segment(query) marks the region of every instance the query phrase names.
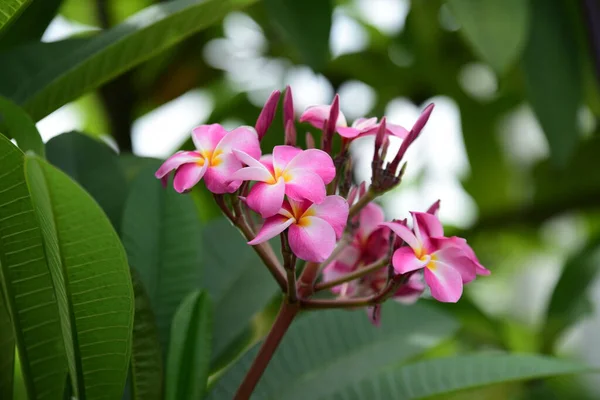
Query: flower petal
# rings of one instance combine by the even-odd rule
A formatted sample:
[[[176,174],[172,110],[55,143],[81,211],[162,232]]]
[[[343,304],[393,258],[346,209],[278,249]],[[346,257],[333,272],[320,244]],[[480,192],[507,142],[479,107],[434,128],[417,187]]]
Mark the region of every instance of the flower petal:
[[[375,230],[378,228],[381,223],[385,221],[385,218],[383,210],[380,206],[374,203],[370,203],[362,209],[357,217],[355,217],[355,220],[358,220],[358,229],[356,233],[358,235],[362,238],[365,239]]]
[[[398,125],[387,123],[386,126],[386,132],[391,135],[398,137],[402,139],[406,138],[408,135],[409,131],[405,128],[399,125]]]
[[[318,149],[308,149],[296,155],[287,165],[285,169],[287,171],[292,171],[299,169],[310,171],[319,175],[325,184],[329,184],[334,179],[336,172],[333,161],[330,155],[323,151]]]
[[[317,262],[321,262],[327,259],[333,251],[336,243],[336,237],[335,232],[331,225],[323,219],[316,217],[303,217],[298,223],[291,226],[288,232],[289,243],[292,251],[297,257],[306,261]]]
[[[188,191],[201,180],[207,170],[207,166],[206,162],[203,166],[201,166],[195,163],[189,163],[183,165],[177,169],[173,183],[175,190],[180,193],[183,193]]]
[[[263,225],[258,233],[254,239],[248,242],[248,244],[253,245],[259,244],[264,242],[276,236],[293,224],[294,220],[280,215],[276,215],[266,219]]]
[[[329,105],[320,105],[316,106],[310,106],[304,111],[300,117],[299,122],[307,122],[313,126],[319,129],[323,128],[324,123],[329,117],[331,106]],[[336,126],[347,126],[347,124],[344,114],[340,111],[336,122]]]
[[[369,118],[359,118],[353,122],[352,127],[360,131],[363,131],[374,128],[377,128],[377,119],[376,117],[373,117]]]
[[[219,143],[228,132],[221,125],[217,124],[211,124],[209,125],[202,125],[193,129],[192,134],[192,139],[195,146],[200,152],[207,151],[213,152]]]
[[[424,274],[425,280],[431,291],[432,296],[439,301],[444,302],[449,302],[454,303],[458,301],[462,294],[463,284],[460,273],[451,267],[441,262],[433,262],[434,266],[432,267],[425,268]]]
[[[203,158],[199,154],[195,152],[185,151],[179,151],[167,159],[160,167],[156,172],[155,175],[156,178],[161,179],[167,175],[168,173],[186,163],[195,163]]]
[[[361,133],[358,129],[351,127],[345,127],[339,126],[341,127],[337,127],[336,131],[343,137],[348,139],[352,139],[357,137]]]
[[[409,279],[405,284],[401,285],[399,289],[395,292],[392,298],[396,301],[402,304],[414,304],[419,298],[423,292],[425,288],[425,286],[421,279],[420,274],[412,274]]]
[[[394,252],[392,259],[392,264],[395,271],[399,274],[404,274],[409,272],[418,270],[424,268],[428,264],[430,260],[429,256],[425,257],[424,260],[420,260],[415,254],[411,248],[405,246],[401,247]]]
[[[454,246],[451,244],[442,247],[440,250],[436,251],[433,255],[436,260],[445,264],[453,268],[459,272],[462,278],[464,284],[473,281],[476,277],[477,266],[466,254],[461,248]]]
[[[310,171],[296,169],[286,175],[291,178],[285,184],[285,193],[294,200],[299,201],[306,199],[315,203],[320,203],[326,198],[326,188],[321,178],[316,174]]]
[[[422,247],[421,243],[410,229],[405,225],[399,223],[391,222],[385,222],[380,224],[389,228],[395,233],[414,250],[420,251]]]
[[[293,146],[283,145],[279,145],[274,147],[273,152],[273,158],[272,160],[273,168],[283,171],[291,160],[296,156],[302,152],[302,150],[298,148]]]
[[[419,212],[411,212],[413,217],[415,234],[419,238],[423,241],[429,238],[434,237],[443,237],[443,228],[441,223],[435,215],[427,213]]]
[[[230,179],[233,180],[249,180],[263,182],[271,181],[274,179],[272,174],[266,166],[246,153],[235,149],[232,152],[239,161],[249,166],[248,167],[242,168],[233,173]]]
[[[226,134],[219,143],[215,150],[219,150],[224,153],[229,153],[234,149],[236,149],[244,152],[256,159],[260,158],[261,152],[258,136],[254,128],[247,126],[243,126],[235,129]]]
[[[246,199],[246,202],[251,209],[259,213],[264,218],[270,217],[278,213],[282,206],[284,199],[284,195],[286,187],[285,183],[281,177],[275,184],[269,184],[260,182],[254,185],[250,191]]]
[[[208,190],[215,194],[232,193],[240,187],[242,180],[236,180],[232,181],[232,175],[242,167],[242,163],[231,153],[226,153],[219,156],[217,165],[210,166],[206,172],[204,179]],[[213,165],[215,160],[213,159]]]
[[[326,196],[320,204],[314,204],[309,207],[309,210],[313,212],[315,217],[317,217],[329,223],[334,230],[337,239],[341,237],[346,226],[349,210],[349,206],[345,199],[337,195]]]

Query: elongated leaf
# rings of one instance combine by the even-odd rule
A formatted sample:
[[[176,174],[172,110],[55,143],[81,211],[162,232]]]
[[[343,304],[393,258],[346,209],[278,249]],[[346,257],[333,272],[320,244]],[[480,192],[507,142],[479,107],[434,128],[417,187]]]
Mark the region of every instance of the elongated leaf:
[[[3,0],[0,4],[0,33],[7,27],[9,23],[23,11],[29,4],[32,0]]]
[[[20,364],[29,399],[52,399],[61,398],[66,380],[67,366],[64,354],[59,315],[51,276],[47,266],[42,236],[27,187],[23,170],[23,153],[4,137],[0,134],[0,262],[7,305],[13,318],[16,344],[20,354]]]
[[[449,6],[461,26],[461,31],[467,40],[473,47],[476,53],[499,73],[503,72],[517,60],[526,44],[528,32],[529,2],[521,0],[506,0],[499,2],[495,0],[448,0]]]
[[[332,20],[333,6],[331,0],[307,0],[303,1],[289,0],[265,0],[265,6],[271,20],[282,33],[285,39],[298,50],[303,61],[315,69],[320,69],[324,67],[329,58],[329,39]]]
[[[204,292],[193,292],[184,300],[177,311],[173,320],[167,365],[166,400],[177,400],[186,398],[195,399],[202,399],[205,393],[209,372],[212,332],[212,309],[209,296]]]
[[[574,150],[579,139],[579,131],[577,123],[577,113],[582,102],[581,71],[574,32],[567,14],[565,3],[558,1],[532,0],[532,23],[529,41],[524,53],[524,61],[525,81],[529,99],[548,141],[553,161],[559,166],[564,166]]]
[[[1,280],[0,283],[0,367],[0,398],[12,399],[13,393],[14,363],[15,347],[15,343],[11,319],[4,299],[4,295]]]
[[[43,157],[45,154],[44,144],[34,122],[22,109],[12,102],[4,97],[0,96],[0,131],[9,138],[15,139],[20,148],[24,151],[30,150]]]
[[[298,320],[289,329],[258,385],[253,399],[307,399],[330,398],[348,385],[370,376],[419,354],[453,334],[458,327],[452,318],[421,305],[405,306],[388,303],[383,308],[382,326],[378,328],[371,324],[364,310],[348,311],[339,310],[314,313]],[[216,384],[210,395],[211,399],[231,398],[249,367],[256,353],[256,346],[231,367]]]
[[[156,316],[160,339],[165,349],[168,342],[171,329],[171,322],[176,309],[185,296],[195,290],[199,289],[202,281],[203,245],[201,238],[201,229],[192,199],[188,196],[178,194],[171,188],[163,188],[159,180],[154,177],[154,173],[161,163],[157,162],[142,170],[131,185],[124,211],[122,231],[123,242],[127,251],[130,264],[137,269],[147,291]]]
[[[107,145],[91,138],[87,135],[75,132],[69,132],[58,136],[50,140],[47,144],[47,155],[48,161],[66,173],[92,195],[107,215],[115,228],[119,230],[121,226],[121,219],[127,191],[127,183],[116,153]]]
[[[0,82],[0,92],[24,107],[34,119],[39,120],[54,110],[139,64],[189,36],[222,19],[228,12],[253,2],[253,0],[176,0],[149,7],[120,24],[92,38],[51,44],[42,43],[21,48],[2,56],[3,63],[0,67],[0,76],[12,76]]]
[[[73,379],[79,392],[85,391],[85,399],[117,398],[122,394],[129,364],[134,304],[130,275],[125,252],[116,233],[100,208],[91,197],[66,175],[37,157],[28,155],[25,159],[26,179],[42,229],[49,266],[55,276],[62,272],[65,285],[63,294],[58,286],[59,299],[65,297],[68,304],[68,315],[61,314],[63,326],[68,323],[72,336],[72,350],[67,346],[67,354],[73,351],[77,372]]]
[[[35,0],[27,7],[14,23],[9,26],[2,34],[0,38],[0,50],[6,49],[14,46],[32,41],[38,41],[41,37],[56,14],[61,4],[62,0]]]
[[[381,400],[388,399],[403,400],[424,398],[435,395],[445,395],[456,391],[500,383],[570,374],[590,372],[590,367],[573,362],[535,355],[515,354],[481,354],[476,355],[427,360],[404,366],[394,370],[389,370],[374,377],[357,382],[346,388],[343,392],[337,393],[336,399],[344,400],[359,399]]]
[[[154,315],[145,289],[136,271],[131,269],[133,286],[135,295],[135,309],[132,348],[131,367],[131,373],[133,400],[158,400],[162,399],[163,387],[163,367],[162,354]]]

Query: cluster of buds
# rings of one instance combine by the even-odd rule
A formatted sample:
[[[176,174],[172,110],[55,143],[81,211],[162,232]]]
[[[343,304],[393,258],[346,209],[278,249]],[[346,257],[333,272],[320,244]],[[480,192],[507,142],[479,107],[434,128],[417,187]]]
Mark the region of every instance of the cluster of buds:
[[[378,323],[380,304],[389,298],[406,303],[415,302],[428,286],[434,299],[444,302],[456,302],[462,294],[463,284],[472,281],[476,276],[488,274],[464,239],[444,236],[442,226],[437,217],[439,200],[425,212],[412,212],[412,229],[405,220],[385,222],[383,210],[374,201],[377,197],[399,185],[406,164],[398,168],[409,146],[417,139],[433,110],[433,105],[428,105],[410,130],[388,123],[385,118],[360,118],[349,127],[336,95],[331,105],[308,107],[299,119],[323,131],[319,150],[311,133],[306,135],[307,149],[298,148],[292,93],[289,86],[283,100],[284,144],[273,147],[271,154],[262,154],[260,143],[273,121],[281,93],[276,90],[267,101],[254,127],[243,126],[227,132],[220,124],[204,125],[193,129],[192,136],[196,151],[179,151],[164,162],[155,175],[166,184],[169,173],[174,172],[173,186],[180,194],[189,191],[202,180],[223,212],[248,240],[277,281],[290,302],[297,302],[301,308],[367,308],[374,322]],[[349,147],[352,141],[368,135],[375,135],[371,184],[354,185]],[[384,164],[391,139],[403,141],[399,150],[390,163]],[[268,240],[281,237],[282,266]],[[336,297],[332,299],[314,298],[314,293],[328,289]],[[334,152],[335,133],[340,136],[341,146]],[[298,259],[306,262],[301,274],[297,273]]]

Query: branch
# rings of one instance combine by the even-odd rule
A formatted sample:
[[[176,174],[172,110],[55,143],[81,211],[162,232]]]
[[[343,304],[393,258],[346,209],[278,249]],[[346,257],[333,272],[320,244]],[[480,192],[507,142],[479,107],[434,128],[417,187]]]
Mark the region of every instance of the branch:
[[[389,262],[389,258],[385,258],[368,265],[353,272],[345,275],[337,279],[325,282],[320,283],[315,285],[315,291],[317,292],[323,290],[329,289],[338,285],[358,279],[363,277],[382,268]]]

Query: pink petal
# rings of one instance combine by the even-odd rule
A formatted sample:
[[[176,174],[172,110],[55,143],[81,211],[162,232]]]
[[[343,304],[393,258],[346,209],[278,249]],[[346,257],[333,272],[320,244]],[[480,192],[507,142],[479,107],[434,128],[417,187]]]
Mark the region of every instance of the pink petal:
[[[380,206],[374,203],[370,203],[362,209],[359,214],[357,219],[359,224],[357,233],[361,238],[366,239],[373,231],[379,227],[379,225],[385,221],[385,218],[383,210]]]
[[[409,281],[404,284],[394,293],[393,298],[396,301],[402,304],[414,304],[419,298],[423,292],[425,288],[424,284],[421,280],[420,275],[416,274],[410,276]]]
[[[294,157],[302,152],[302,150],[296,147],[287,145],[279,145],[274,147],[272,160],[273,168],[282,171],[285,169],[288,164]]]
[[[271,93],[271,94],[267,100],[259,116],[255,125],[255,128],[258,135],[259,139],[262,139],[272,122],[274,118],[276,110],[280,96],[280,91],[276,90]]]
[[[263,225],[258,233],[254,239],[248,242],[248,244],[253,245],[259,244],[264,242],[278,235],[294,223],[294,220],[285,217],[280,215],[276,215],[266,219]]]
[[[297,257],[306,261],[317,262],[321,262],[325,260],[330,256],[334,249],[336,244],[336,237],[335,232],[331,225],[323,219],[316,217],[303,217],[298,223],[291,226],[288,232],[289,243],[292,251]]]
[[[438,262],[434,262],[434,268],[425,268],[424,274],[425,280],[431,291],[432,296],[439,301],[444,302],[449,302],[454,303],[458,301],[462,294],[463,286],[462,278],[460,273],[451,267],[443,263]]]
[[[337,131],[340,135],[341,136],[348,139],[352,139],[357,137],[361,133],[358,129],[351,127],[345,127],[339,126],[341,127],[337,127]]]
[[[411,248],[405,246],[401,247],[394,252],[392,259],[392,263],[395,271],[399,274],[404,274],[409,272],[418,270],[424,268],[428,264],[430,260],[430,256],[427,256],[422,260],[419,259]]]
[[[296,169],[301,169],[313,172],[320,176],[325,184],[329,184],[334,179],[336,172],[333,161],[330,155],[319,149],[308,149],[296,155],[287,165],[285,169],[287,171],[292,171]]]
[[[286,187],[285,183],[281,177],[275,184],[269,184],[260,182],[254,185],[250,191],[246,199],[246,202],[251,209],[261,214],[263,218],[270,217],[278,213],[282,206],[284,199],[284,195]]]
[[[421,251],[422,247],[421,243],[410,229],[406,226],[402,224],[398,223],[393,223],[385,222],[380,224],[389,228],[405,242],[415,251]]]
[[[320,177],[316,174],[310,171],[296,169],[286,174],[290,179],[285,184],[285,193],[291,198],[298,201],[306,199],[312,202],[319,203],[325,199],[326,193],[325,185]]]
[[[414,224],[413,224],[415,235],[419,241],[423,243],[425,247],[429,247],[429,238],[436,237],[443,237],[443,228],[439,220],[435,215],[427,213],[419,212],[411,212],[413,218]]]
[[[407,137],[409,132],[408,130],[403,127],[402,126],[388,123],[386,125],[386,131],[387,133],[400,138],[403,139]]]
[[[466,240],[462,238],[456,237],[449,238],[454,241],[458,244],[468,257],[475,263],[476,267],[476,275],[489,275],[492,273],[480,263],[472,248],[468,245]]]
[[[193,129],[192,134],[192,139],[196,148],[201,152],[206,151],[212,152],[227,133],[227,132],[221,125],[217,124],[211,124],[209,125],[202,125]]]
[[[200,166],[194,163],[189,163],[183,165],[177,169],[173,183],[175,190],[180,193],[183,193],[188,191],[201,180],[205,173],[207,169],[207,164]]]
[[[317,106],[312,106],[307,108],[300,117],[299,122],[307,122],[318,129],[322,129],[325,121],[329,117],[331,106],[329,105],[321,105]],[[340,110],[336,123],[336,126],[348,126],[345,117]]]
[[[225,135],[216,148],[226,154],[231,152],[234,149],[242,151],[256,159],[260,158],[261,152],[258,136],[253,127],[243,126],[235,129]]]
[[[167,159],[160,167],[156,172],[155,175],[156,178],[161,179],[166,176],[170,172],[178,168],[182,165],[186,163],[195,163],[203,158],[196,152],[181,151],[176,153]]]
[[[371,118],[359,118],[353,122],[352,127],[360,131],[363,131],[374,128],[377,128],[377,118],[373,117]]]
[[[215,194],[232,193],[240,187],[242,181],[238,180],[232,181],[232,175],[242,167],[242,163],[231,153],[220,154],[218,158],[218,165],[210,166],[206,172],[204,179],[208,190]],[[213,157],[213,163],[216,161]]]
[[[349,206],[345,199],[337,195],[331,195],[333,196],[328,196],[319,204],[314,204],[309,207],[309,210],[313,212],[315,217],[317,217],[329,223],[333,229],[337,238],[341,237],[346,226],[349,212]]]
[[[475,279],[476,275],[477,266],[466,254],[461,248],[454,246],[451,244],[443,247],[432,255],[437,262],[441,262],[453,268],[459,272],[462,278],[463,283],[467,283],[472,281]]]
[[[249,155],[241,151],[233,149],[233,153],[237,159],[249,167],[242,168],[233,173],[230,178],[233,180],[249,180],[263,182],[271,181],[274,179],[272,174],[266,166],[259,161],[253,158]]]

